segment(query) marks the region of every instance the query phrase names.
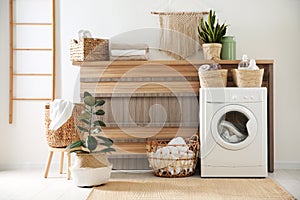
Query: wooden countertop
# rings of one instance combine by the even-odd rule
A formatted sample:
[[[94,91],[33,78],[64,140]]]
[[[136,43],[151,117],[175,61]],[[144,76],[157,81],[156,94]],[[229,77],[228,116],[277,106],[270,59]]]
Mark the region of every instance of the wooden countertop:
[[[78,61],[73,61],[72,64],[76,66],[86,67],[86,66],[90,67],[97,66],[112,66],[116,65],[120,66],[137,65],[145,65],[143,64],[152,65],[173,65],[171,66],[178,65],[199,65],[211,63],[215,63],[216,62],[222,65],[223,64],[237,64],[242,60],[221,60],[217,61],[209,60],[197,60],[193,61],[181,60],[149,60],[147,61],[82,61],[84,62]],[[273,64],[275,60],[256,60],[257,65],[258,64]]]

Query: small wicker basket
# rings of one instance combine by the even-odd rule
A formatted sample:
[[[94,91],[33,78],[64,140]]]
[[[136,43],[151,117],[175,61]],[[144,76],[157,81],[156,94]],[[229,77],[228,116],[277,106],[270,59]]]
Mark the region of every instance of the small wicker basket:
[[[265,69],[253,70],[243,70],[233,69],[232,72],[234,82],[236,86],[241,87],[261,87],[263,78],[264,70]]]
[[[152,139],[148,138],[146,146],[148,160],[155,176],[164,177],[185,177],[190,176],[194,174],[197,163],[199,150],[199,140],[197,134],[189,139],[186,139],[186,145],[168,145],[169,140],[156,139]],[[165,156],[162,155],[163,148],[171,151],[166,152]],[[178,153],[175,152],[178,151]]]
[[[74,106],[72,116],[68,119],[66,123],[56,130],[50,130],[49,127],[51,122],[50,117],[50,105],[46,103],[45,108],[45,118],[46,138],[47,142],[50,147],[59,148],[67,147],[70,144],[75,141],[79,140],[79,136],[77,128],[75,126],[75,115],[77,112]]]
[[[70,49],[70,59],[73,61],[100,61],[109,60],[109,40],[96,38],[83,38],[79,40],[72,39],[74,40],[71,40]]]
[[[227,85],[227,78],[228,70],[226,69],[218,69],[220,70],[202,71],[204,72],[199,71],[198,73],[200,82],[200,86],[203,87],[226,87]]]

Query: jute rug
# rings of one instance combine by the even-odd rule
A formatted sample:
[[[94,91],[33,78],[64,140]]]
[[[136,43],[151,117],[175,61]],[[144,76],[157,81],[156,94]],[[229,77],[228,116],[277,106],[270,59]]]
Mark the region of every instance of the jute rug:
[[[118,200],[141,200],[145,199],[150,200],[194,200],[198,199],[209,200],[227,199],[234,200],[248,199],[289,200],[295,199],[275,182],[268,178],[254,179],[250,178],[240,179],[234,178],[230,179],[218,178],[200,178],[198,174],[188,178],[168,178],[150,177],[147,175],[143,178],[138,175],[118,175],[114,174],[110,181],[105,185],[94,187],[87,199],[90,200],[111,200],[109,199]]]

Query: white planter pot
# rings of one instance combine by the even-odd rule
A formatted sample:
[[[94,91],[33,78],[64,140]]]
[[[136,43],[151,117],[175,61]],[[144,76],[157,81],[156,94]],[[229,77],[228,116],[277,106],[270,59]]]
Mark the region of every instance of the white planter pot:
[[[72,178],[77,186],[82,187],[88,187],[100,185],[108,182],[110,178],[112,168],[112,164],[110,165],[105,167],[95,168],[81,168],[75,165],[71,167],[70,168]]]
[[[221,51],[222,47],[222,44],[218,43],[206,43],[202,44],[202,45],[204,57],[205,60],[220,60]]]

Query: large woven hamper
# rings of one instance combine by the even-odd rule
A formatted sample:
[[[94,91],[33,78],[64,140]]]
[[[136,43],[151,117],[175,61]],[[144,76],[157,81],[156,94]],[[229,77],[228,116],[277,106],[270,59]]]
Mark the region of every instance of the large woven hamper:
[[[218,69],[220,70],[202,71],[202,72],[200,71],[198,72],[200,84],[201,87],[226,87],[227,85],[227,78],[228,70],[226,69]]]
[[[243,70],[233,69],[232,72],[234,82],[236,86],[241,87],[261,87],[263,78],[264,70],[265,69],[253,70]]]
[[[51,147],[57,148],[61,148],[66,147],[73,142],[79,140],[79,134],[78,130],[75,125],[75,119],[77,114],[77,110],[76,107],[74,107],[72,115],[65,124],[64,124],[59,128],[56,130],[50,130],[49,127],[51,122],[50,117],[50,105],[46,103],[45,108],[45,120],[46,136],[47,144]]]
[[[190,176],[194,174],[197,163],[199,151],[199,140],[197,135],[190,138],[185,139],[187,145],[171,145],[167,143],[171,140],[158,139],[154,139],[148,138],[146,146],[148,160],[151,167],[155,176],[164,177],[185,177]],[[161,150],[166,147],[173,149],[183,152],[181,148],[186,148],[186,152],[181,153],[179,157],[173,157],[171,151],[165,155],[170,155],[170,157],[163,157],[156,154],[157,150]]]
[[[73,61],[102,61],[109,60],[109,40],[105,39],[93,38],[83,38],[79,40],[72,39],[74,40],[71,40],[70,49],[70,59]]]

